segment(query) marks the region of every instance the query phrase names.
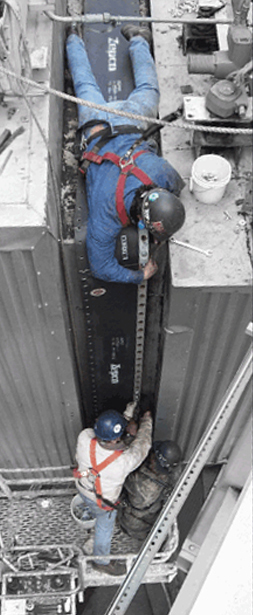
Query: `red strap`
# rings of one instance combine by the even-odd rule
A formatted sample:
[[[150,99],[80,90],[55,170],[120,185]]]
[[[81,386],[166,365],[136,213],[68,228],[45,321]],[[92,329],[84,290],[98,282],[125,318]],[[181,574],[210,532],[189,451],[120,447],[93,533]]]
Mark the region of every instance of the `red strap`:
[[[119,217],[121,222],[124,227],[129,223],[129,219],[126,212],[124,201],[124,193],[126,178],[129,173],[135,175],[143,184],[152,186],[153,182],[148,175],[138,167],[131,163],[125,165],[124,169],[121,173],[118,180],[116,191],[116,206]],[[133,161],[134,161],[136,157],[145,152],[143,149],[132,157]]]
[[[78,469],[79,468],[74,468],[73,471],[73,476],[75,479],[79,479],[82,478],[82,475]]]
[[[99,473],[123,453],[123,450],[116,450],[103,461],[97,465],[96,456],[96,445],[97,441],[96,438],[93,438],[90,443],[90,457],[91,461],[92,469],[96,475],[95,484],[95,490],[97,495],[100,496],[97,500],[97,505],[101,508],[105,508],[110,510],[110,507],[106,507],[102,505],[102,493],[101,482]]]
[[[82,155],[82,160],[88,160],[97,164],[101,164],[103,162],[104,158],[104,157],[98,154],[97,154],[91,150],[92,151],[86,152],[85,151]]]
[[[125,207],[124,200],[124,191],[126,179],[129,174],[133,174],[138,179],[145,185],[151,185],[154,183],[147,174],[134,164],[135,159],[139,156],[148,152],[145,150],[140,150],[131,157],[131,161],[124,161],[124,156],[123,158],[112,152],[107,152],[101,156],[92,151],[83,153],[82,160],[88,160],[97,164],[100,164],[107,159],[120,168],[120,173],[116,189],[115,200],[116,198],[116,208],[121,222],[123,226],[128,226],[129,220]]]

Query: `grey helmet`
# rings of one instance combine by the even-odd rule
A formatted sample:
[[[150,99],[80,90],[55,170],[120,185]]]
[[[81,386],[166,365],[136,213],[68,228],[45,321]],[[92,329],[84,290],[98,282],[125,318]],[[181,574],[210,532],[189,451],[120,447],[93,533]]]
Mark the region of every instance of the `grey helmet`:
[[[171,440],[167,440],[165,441],[158,441],[154,442],[153,447],[154,453],[155,451],[155,456],[160,465],[164,468],[168,468],[172,466],[176,466],[181,461],[182,455],[181,450],[177,443]]]
[[[141,197],[141,209],[143,221],[146,227],[155,237],[160,242],[165,241],[181,228],[185,219],[185,210],[183,204],[177,196],[165,189],[161,188],[152,188],[151,190],[147,190]]]

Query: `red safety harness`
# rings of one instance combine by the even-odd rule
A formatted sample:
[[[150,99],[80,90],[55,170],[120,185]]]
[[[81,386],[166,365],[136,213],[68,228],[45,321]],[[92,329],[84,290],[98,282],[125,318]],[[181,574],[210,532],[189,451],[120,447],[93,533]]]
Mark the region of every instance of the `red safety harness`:
[[[123,226],[127,226],[130,222],[126,210],[124,202],[124,191],[126,179],[129,174],[131,174],[138,178],[144,185],[153,185],[154,182],[145,172],[135,165],[135,161],[138,156],[148,153],[146,150],[142,150],[128,157],[121,157],[112,152],[107,152],[103,155],[98,154],[92,150],[88,152],[83,152],[79,169],[84,174],[86,173],[88,165],[84,161],[92,162],[99,165],[105,161],[109,161],[116,165],[121,170],[117,184],[115,196],[117,213]]]
[[[162,118],[161,124],[151,124],[146,130],[141,131],[137,126],[127,125],[114,126],[115,131],[113,135],[109,126],[95,133],[86,139],[84,139],[85,147],[94,139],[100,138],[90,152],[83,151],[80,158],[78,154],[79,166],[79,170],[85,175],[90,163],[100,164],[105,161],[110,161],[120,169],[120,173],[115,194],[117,211],[121,222],[123,226],[127,226],[130,222],[126,210],[124,202],[124,189],[127,176],[131,173],[140,180],[142,184],[149,186],[154,185],[154,181],[143,171],[134,164],[137,157],[143,154],[149,153],[146,149],[133,154],[134,149],[141,144],[142,140],[146,140],[158,131],[160,131],[164,125],[163,121],[172,122],[182,115],[182,107],[180,106],[177,110]],[[98,155],[98,151],[110,140],[121,134],[129,134],[142,131],[142,136],[138,137],[124,156],[120,157],[116,153],[108,152],[103,155]],[[101,120],[94,120],[85,124],[84,129],[101,123]]]
[[[97,499],[97,505],[104,510],[113,510],[116,508],[118,501],[114,504],[103,498],[102,493],[101,483],[100,476],[100,472],[104,469],[115,460],[123,453],[123,450],[117,450],[107,457],[104,461],[97,465],[96,456],[96,445],[97,441],[96,438],[93,438],[90,443],[90,459],[92,467],[88,470],[82,473],[76,467],[73,471],[74,478],[79,479],[86,477],[91,474],[95,477],[94,486]]]
[[[107,457],[104,461],[97,465],[96,454],[96,446],[97,442],[96,438],[93,438],[90,443],[90,455],[91,463],[92,467],[90,471],[95,477],[95,490],[97,498],[97,505],[101,508],[108,510],[113,510],[112,506],[103,505],[102,486],[101,488],[100,472],[104,469],[115,460],[123,453],[123,450],[117,450]]]

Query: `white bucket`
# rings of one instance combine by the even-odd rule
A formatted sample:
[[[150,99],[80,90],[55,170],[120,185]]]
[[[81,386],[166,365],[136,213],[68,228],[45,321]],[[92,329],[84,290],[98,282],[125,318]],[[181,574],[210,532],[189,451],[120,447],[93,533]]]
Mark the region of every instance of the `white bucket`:
[[[196,159],[192,167],[190,182],[190,191],[193,192],[197,200],[206,204],[217,204],[223,197],[226,187],[230,180],[232,171],[230,163],[224,158],[220,156],[212,154],[204,155]]]
[[[86,506],[84,501],[78,493],[71,500],[70,508],[71,514],[73,518],[79,526],[80,525],[83,529],[90,529],[94,526],[96,522],[96,518],[92,516],[91,512],[90,512],[88,507]]]

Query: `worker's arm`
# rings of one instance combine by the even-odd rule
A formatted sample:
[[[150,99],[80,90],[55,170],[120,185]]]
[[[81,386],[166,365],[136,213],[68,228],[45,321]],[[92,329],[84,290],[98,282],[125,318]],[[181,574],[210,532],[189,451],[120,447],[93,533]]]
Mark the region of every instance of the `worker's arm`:
[[[140,420],[139,428],[135,438],[128,448],[123,454],[125,459],[127,456],[127,470],[126,475],[135,470],[142,462],[146,458],[151,447],[152,441],[152,418],[151,413],[148,411],[143,414]]]
[[[161,170],[163,174],[166,178],[165,184],[160,181],[161,187],[166,188],[170,192],[178,196],[179,196],[181,192],[185,186],[185,182],[179,174],[165,159],[161,158],[161,165],[162,169]]]
[[[132,283],[139,284],[143,281],[144,275],[143,270],[133,271],[120,265],[119,264],[115,256],[115,240],[111,237],[104,236],[96,237],[90,233],[87,237],[87,247],[90,266],[92,273],[96,278],[111,282]]]
[[[128,422],[128,424],[126,427],[125,431],[126,435],[125,442],[126,443],[130,444],[132,442],[132,438],[136,436],[138,429],[138,423],[135,421],[134,416],[136,414],[137,406],[137,401],[133,401],[128,403],[124,412],[123,411],[123,416],[125,417]]]
[[[156,262],[151,259],[150,259],[147,264],[143,270],[144,278],[144,280],[148,280],[150,278],[157,272],[158,268]]]
[[[102,280],[115,282],[141,284],[143,280],[149,280],[156,272],[158,268],[157,265],[153,259],[149,260],[145,268],[136,271],[120,266],[114,254],[115,248],[114,240],[108,241],[106,237],[99,241],[94,238],[88,240],[88,254],[91,271],[94,276]]]

